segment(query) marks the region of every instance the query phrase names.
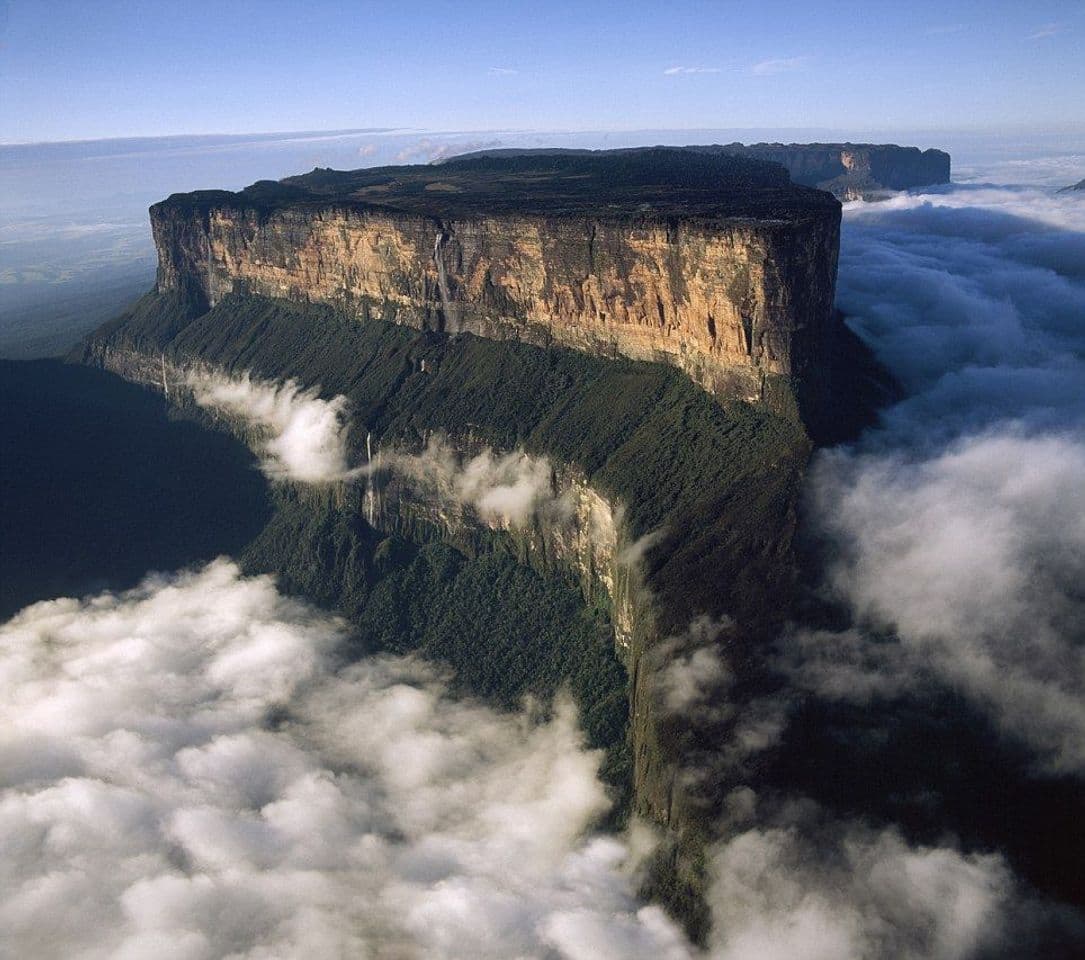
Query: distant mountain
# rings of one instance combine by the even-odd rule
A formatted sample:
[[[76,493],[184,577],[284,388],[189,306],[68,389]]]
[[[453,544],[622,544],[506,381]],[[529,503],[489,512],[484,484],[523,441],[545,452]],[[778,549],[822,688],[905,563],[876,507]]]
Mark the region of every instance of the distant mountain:
[[[724,145],[692,145],[679,148],[694,153],[744,157],[776,164],[785,167],[794,183],[831,192],[841,200],[877,199],[893,191],[950,182],[951,160],[949,153],[934,149],[922,151],[915,147],[904,147],[892,144],[848,143],[764,143],[746,144],[735,142]],[[455,161],[481,157],[508,158],[521,156],[618,155],[637,152],[629,149],[599,151],[554,148],[546,150],[500,149],[480,151],[455,157]]]

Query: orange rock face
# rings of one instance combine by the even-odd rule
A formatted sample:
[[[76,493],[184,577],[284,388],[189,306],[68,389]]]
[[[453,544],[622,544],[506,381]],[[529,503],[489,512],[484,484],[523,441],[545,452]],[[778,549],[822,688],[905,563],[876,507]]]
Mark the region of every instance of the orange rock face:
[[[159,254],[158,289],[185,290],[212,305],[233,291],[325,304],[361,321],[378,319],[454,334],[461,332],[672,364],[716,395],[764,401],[771,378],[812,383],[818,380],[831,352],[834,290],[839,232],[839,207],[791,220],[608,220],[577,216],[504,215],[447,221],[398,211],[309,204],[266,212],[226,204],[201,211],[152,207],[152,223]]]

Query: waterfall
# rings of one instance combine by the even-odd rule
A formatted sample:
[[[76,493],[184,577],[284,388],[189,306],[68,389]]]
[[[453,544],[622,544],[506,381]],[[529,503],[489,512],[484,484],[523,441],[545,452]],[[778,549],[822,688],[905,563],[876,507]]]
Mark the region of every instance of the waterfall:
[[[365,507],[366,519],[370,526],[374,526],[375,515],[374,492],[373,488],[374,482],[372,466],[371,432],[367,431],[366,440],[366,449],[367,463],[366,480]]]
[[[160,353],[162,385],[164,395],[168,399],[170,395],[167,377],[167,371],[164,353]]]
[[[460,332],[459,318],[454,309],[449,292],[449,288],[442,250],[446,238],[442,230],[438,230],[435,239],[433,258],[438,271],[438,282],[442,306],[444,332],[451,334]]]
[[[213,285],[213,273],[212,256],[211,233],[212,228],[210,217],[208,220],[208,230],[206,238],[207,270],[207,286],[208,302],[211,307],[215,307],[215,299]]]

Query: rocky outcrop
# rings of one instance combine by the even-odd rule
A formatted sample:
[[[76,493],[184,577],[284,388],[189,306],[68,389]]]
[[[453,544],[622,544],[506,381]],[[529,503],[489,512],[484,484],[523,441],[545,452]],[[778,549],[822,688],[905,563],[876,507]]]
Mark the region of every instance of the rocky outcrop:
[[[713,394],[786,406],[796,393],[804,403],[828,388],[824,381],[837,321],[832,312],[839,232],[840,206],[823,194],[790,185],[772,165],[755,163],[734,173],[726,156],[698,157],[682,151],[650,151],[651,166],[593,156],[584,174],[582,157],[487,159],[437,166],[390,168],[339,175],[326,171],[237,194],[218,192],[176,195],[150,209],[159,258],[158,290],[179,291],[212,306],[231,291],[326,304],[363,321],[375,318],[421,328],[572,348],[598,355],[664,362],[680,368]]]
[[[717,148],[725,152],[779,163],[786,168],[794,182],[829,191],[841,199],[874,199],[887,192],[950,182],[951,155],[940,150],[890,145],[841,143],[831,144],[795,144],[761,143],[749,145],[734,143]]]

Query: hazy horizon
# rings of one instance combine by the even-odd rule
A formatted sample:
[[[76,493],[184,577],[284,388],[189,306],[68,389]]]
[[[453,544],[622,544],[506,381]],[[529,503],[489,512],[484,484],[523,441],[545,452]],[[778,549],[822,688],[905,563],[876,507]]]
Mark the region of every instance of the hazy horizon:
[[[399,128],[218,135],[212,134],[114,138],[0,145],[0,311],[0,356],[43,355],[65,348],[151,285],[155,259],[146,208],[172,193],[200,189],[239,189],[259,179],[276,179],[322,167],[343,169],[405,163],[423,163],[482,148],[559,146],[589,148],[768,140],[895,141],[902,145],[949,150],[955,179],[986,177],[1062,187],[1085,177],[1085,123],[1046,133],[978,133],[970,129],[926,135],[903,129],[886,132],[817,128],[770,127],[639,128],[626,130],[430,131]],[[46,311],[67,319],[77,308],[73,298],[90,292],[97,298],[75,325],[63,322],[70,335],[56,339]]]

